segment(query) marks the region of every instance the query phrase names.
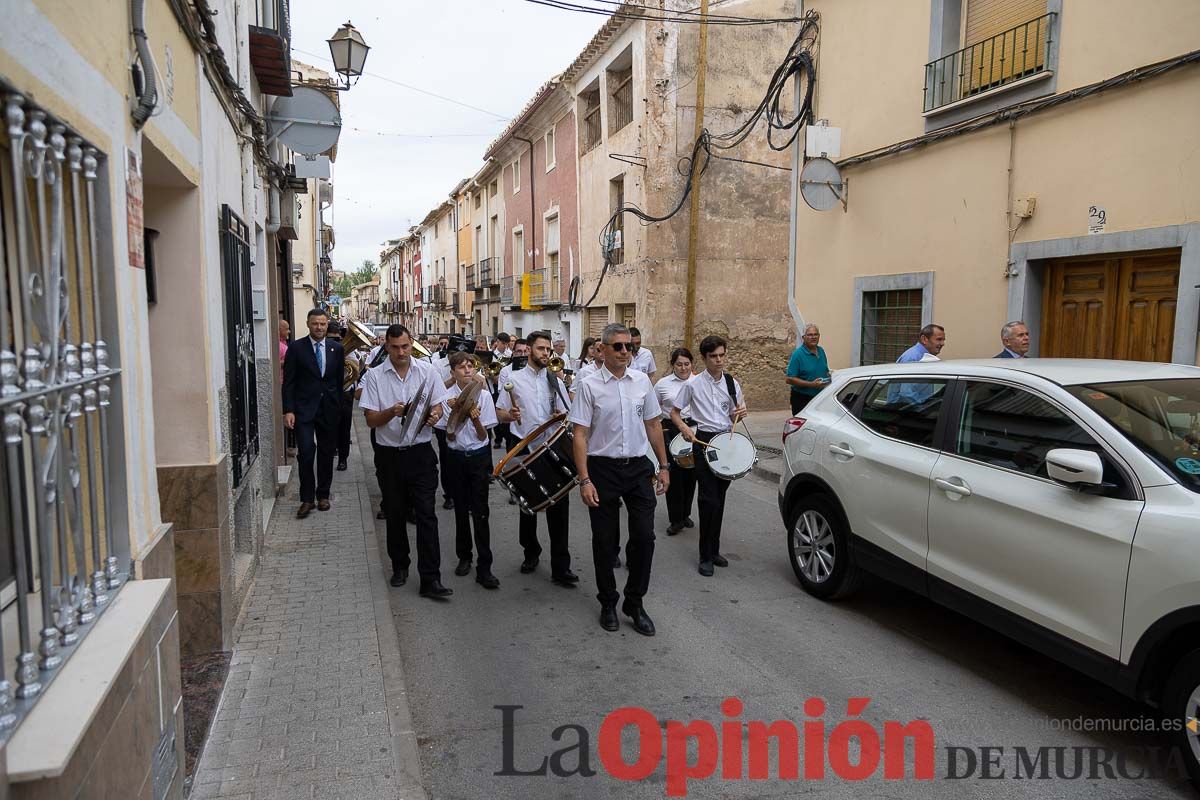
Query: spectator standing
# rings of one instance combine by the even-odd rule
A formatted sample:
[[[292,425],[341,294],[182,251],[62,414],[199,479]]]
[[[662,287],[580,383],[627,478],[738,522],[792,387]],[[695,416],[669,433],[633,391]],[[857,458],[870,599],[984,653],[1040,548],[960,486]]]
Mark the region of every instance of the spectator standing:
[[[1026,324],[1018,319],[1007,323],[1001,328],[1001,337],[1004,349],[994,357],[1014,359],[1026,358],[1030,347],[1030,333]]]
[[[826,353],[820,345],[820,328],[812,322],[805,326],[801,342],[789,359],[786,381],[791,387],[791,411],[793,415],[805,407],[830,381],[830,373]]]

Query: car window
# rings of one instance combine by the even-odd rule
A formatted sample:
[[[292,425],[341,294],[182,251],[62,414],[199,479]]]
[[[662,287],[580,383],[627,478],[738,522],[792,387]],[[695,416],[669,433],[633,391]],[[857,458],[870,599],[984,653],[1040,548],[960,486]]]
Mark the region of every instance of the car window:
[[[1103,454],[1103,450],[1090,434],[1054,405],[1035,394],[1012,386],[985,382],[967,382],[956,439],[956,453],[963,457],[1041,477],[1048,477],[1045,462],[1045,453],[1056,448],[1083,449]]]
[[[838,401],[847,409],[852,409],[867,384],[866,380],[852,381],[840,391],[837,396]]]
[[[868,427],[882,435],[923,446],[933,446],[936,426],[948,384],[947,380],[902,378],[898,379],[879,379],[868,392],[860,415],[861,421]]]

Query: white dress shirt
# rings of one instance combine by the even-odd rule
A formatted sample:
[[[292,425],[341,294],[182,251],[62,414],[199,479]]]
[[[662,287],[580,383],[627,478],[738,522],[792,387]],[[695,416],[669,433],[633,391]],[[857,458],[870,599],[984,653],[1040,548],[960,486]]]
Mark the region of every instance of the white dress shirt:
[[[442,355],[435,355],[432,362],[434,367],[438,370],[438,373],[444,383],[451,378],[452,372],[450,365],[448,356]]]
[[[724,373],[714,379],[706,369],[688,381],[676,397],[676,404],[688,406],[699,430],[708,433],[719,433],[733,430],[732,416],[735,405],[730,398]],[[734,378],[734,385],[737,405],[744,403],[744,396],[740,384]]]
[[[388,409],[397,403],[412,404],[424,391],[425,397],[419,402],[423,406],[429,398],[429,408],[445,399],[447,390],[435,367],[427,361],[413,358],[406,376],[402,379],[389,359],[378,366],[367,371],[359,404],[363,409],[377,412]],[[385,425],[375,429],[377,445],[397,447],[428,443],[432,437],[432,429],[423,424],[424,420],[414,420],[405,440],[401,441],[403,422],[402,417],[395,417]],[[420,409],[413,407],[412,414]]]
[[[680,379],[673,372],[657,381],[655,389],[662,411],[662,419],[670,421],[671,411],[675,407],[677,397],[681,390],[691,378]],[[684,419],[691,418],[691,412],[689,407],[685,405],[679,410]]]
[[[485,436],[480,437],[473,421],[468,416],[463,424],[455,433],[453,441],[447,437],[447,445],[450,449],[462,452],[467,452],[481,448],[490,443],[486,431],[496,426],[498,422],[494,403],[487,389],[482,387],[475,397],[481,412],[479,419],[485,429]],[[449,400],[459,396],[462,391],[456,381],[446,392],[446,396],[442,403],[443,413],[436,426],[439,429],[448,431],[448,422],[452,410],[449,405]]]
[[[521,423],[511,422],[510,432],[521,440],[553,416],[555,406],[558,413],[569,412],[571,405],[566,388],[560,380],[555,379],[558,387],[557,404],[553,403],[545,368],[536,371],[530,364],[524,368],[510,373],[522,419]],[[502,390],[497,402],[497,408],[511,411],[513,403],[510,393]],[[534,447],[541,445],[555,430],[551,429],[530,444]]]
[[[602,366],[595,375],[580,385],[568,420],[576,424],[588,427],[588,455],[615,458],[630,458],[647,455],[648,441],[644,422],[660,418],[661,408],[653,386],[645,373],[627,368],[622,378],[618,378]]]
[[[653,355],[649,349],[641,346],[631,360],[630,368],[638,370],[648,375],[657,371],[656,364]]]

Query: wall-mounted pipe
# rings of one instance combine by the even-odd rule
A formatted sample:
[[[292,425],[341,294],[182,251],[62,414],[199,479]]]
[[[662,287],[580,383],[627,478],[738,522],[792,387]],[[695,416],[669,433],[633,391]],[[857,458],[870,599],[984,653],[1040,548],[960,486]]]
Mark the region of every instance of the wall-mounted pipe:
[[[132,31],[143,77],[143,86],[138,96],[138,104],[132,113],[134,128],[139,131],[150,118],[158,102],[157,77],[145,27],[145,0],[131,0]]]

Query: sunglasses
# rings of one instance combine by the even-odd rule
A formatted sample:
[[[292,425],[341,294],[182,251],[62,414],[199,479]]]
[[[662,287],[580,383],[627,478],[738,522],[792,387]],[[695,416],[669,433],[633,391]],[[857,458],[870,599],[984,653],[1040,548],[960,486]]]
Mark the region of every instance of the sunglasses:
[[[616,342],[605,345],[611,348],[615,351],[620,352],[627,350],[632,351],[632,343],[624,342]]]

